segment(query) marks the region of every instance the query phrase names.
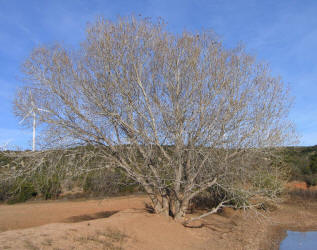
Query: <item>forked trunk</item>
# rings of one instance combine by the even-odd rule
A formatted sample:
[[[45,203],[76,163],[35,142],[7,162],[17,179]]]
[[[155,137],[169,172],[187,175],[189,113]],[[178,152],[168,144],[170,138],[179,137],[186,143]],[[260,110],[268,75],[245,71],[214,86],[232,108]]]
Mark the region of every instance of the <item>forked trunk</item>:
[[[155,213],[158,214],[162,214],[168,216],[169,216],[169,202],[167,198],[168,197],[161,197],[161,199],[157,199],[157,202],[153,204],[153,208]]]
[[[157,199],[161,201],[153,205],[155,213],[160,214],[164,214],[164,215],[173,217],[176,220],[182,220],[184,217],[186,213],[186,211],[188,207],[189,202],[185,200],[181,201],[173,199],[170,198],[172,197],[161,197],[161,199]]]
[[[178,200],[177,203],[178,205],[174,208],[178,208],[174,211],[174,215],[173,216],[175,220],[183,220],[186,214],[186,212],[188,208],[189,202],[186,200],[184,200],[180,202]]]

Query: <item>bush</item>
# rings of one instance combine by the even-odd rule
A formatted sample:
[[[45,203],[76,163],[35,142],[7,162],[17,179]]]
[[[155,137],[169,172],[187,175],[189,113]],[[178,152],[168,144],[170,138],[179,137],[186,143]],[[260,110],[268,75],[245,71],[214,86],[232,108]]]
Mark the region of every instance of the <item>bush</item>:
[[[289,147],[285,149],[282,155],[283,160],[287,165],[291,167],[292,171],[292,175],[291,180],[304,181],[310,186],[313,185],[317,185],[316,175],[317,173],[317,146],[313,146],[311,147]]]
[[[310,166],[306,165],[308,166],[305,166],[301,168],[303,176],[304,175],[311,175],[312,173]]]
[[[97,195],[110,195],[122,193],[131,193],[140,190],[137,184],[126,177],[122,171],[118,170],[110,170],[106,169],[104,170],[92,171],[87,174],[84,178],[83,187],[84,192],[91,193]]]
[[[28,200],[37,195],[37,192],[32,183],[28,181],[24,181],[20,184],[18,180],[17,182],[14,186],[11,194],[9,199],[8,200],[8,204],[13,204],[27,201]]]
[[[8,201],[9,204],[19,203],[20,202],[24,202],[40,194],[44,199],[48,199],[57,198],[61,191],[61,187],[60,182],[57,176],[50,176],[41,175],[37,174],[31,178],[22,178],[24,177],[4,181],[4,180],[0,181],[0,201]]]
[[[317,153],[313,154],[315,155],[312,155],[310,160],[311,162],[310,167],[312,174],[317,174]]]
[[[317,200],[317,190],[312,190],[306,189],[308,190],[300,189],[295,189],[288,192],[288,194],[293,198],[298,198],[308,200]]]
[[[13,186],[12,182],[8,181],[1,181],[0,184],[0,201],[5,201],[9,199],[10,198],[10,194],[13,187]]]
[[[313,175],[308,175],[304,177],[304,181],[306,182],[308,186],[313,186],[317,185],[317,176]]]
[[[195,197],[191,200],[191,209],[211,209],[215,207],[223,200],[226,195],[226,193],[224,190],[217,187],[212,187],[203,192],[199,195]]]
[[[59,178],[57,175],[46,177],[48,176],[39,176],[37,179],[37,189],[41,195],[45,200],[50,199],[55,199],[60,195],[61,191],[61,186]]]
[[[211,209],[215,207],[221,202],[224,200],[231,200],[225,205],[229,205],[235,208],[239,208],[248,205],[249,201],[248,202],[249,198],[244,192],[236,190],[232,190],[231,192],[227,190],[225,190],[219,187],[211,187],[204,192],[197,196],[191,200],[191,209],[201,209],[206,210]]]

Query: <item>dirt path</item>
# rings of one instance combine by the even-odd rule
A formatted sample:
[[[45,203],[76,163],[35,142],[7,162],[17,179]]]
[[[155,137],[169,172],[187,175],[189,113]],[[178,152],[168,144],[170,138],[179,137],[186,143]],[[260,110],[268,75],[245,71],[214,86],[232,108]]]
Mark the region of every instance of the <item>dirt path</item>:
[[[76,201],[60,201],[29,203],[14,205],[0,205],[0,249],[61,249],[65,250],[72,249],[161,249],[186,249],[190,250],[197,249],[215,249],[219,250],[232,249],[242,250],[271,249],[278,249],[279,242],[283,236],[283,230],[287,229],[300,230],[317,229],[317,202],[310,202],[294,201],[282,204],[274,211],[245,212],[226,209],[220,214],[216,214],[206,217],[203,227],[193,228],[187,228],[172,219],[145,212],[144,207],[147,198],[143,196],[131,196],[98,200]]]
[[[71,201],[46,201],[30,202],[13,205],[0,205],[0,232],[10,230],[28,228],[56,222],[77,222],[91,219],[108,217],[112,213],[128,209],[144,209],[144,203],[148,199],[144,196],[127,196],[125,197],[118,197],[99,200]]]

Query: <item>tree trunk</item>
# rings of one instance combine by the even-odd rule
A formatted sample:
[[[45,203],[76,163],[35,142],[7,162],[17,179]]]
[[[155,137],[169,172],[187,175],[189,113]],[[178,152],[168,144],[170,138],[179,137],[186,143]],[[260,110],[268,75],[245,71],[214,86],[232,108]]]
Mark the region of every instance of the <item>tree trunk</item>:
[[[189,201],[188,199],[178,200],[175,196],[165,195],[154,199],[158,202],[152,204],[154,205],[153,206],[155,213],[159,214],[163,214],[166,216],[170,216],[174,218],[176,220],[182,220],[186,213],[187,208],[188,210]]]
[[[186,210],[188,209],[189,202],[186,198],[185,200],[182,200],[182,202],[179,202],[179,206],[177,210],[178,211],[175,211],[174,215],[174,219],[177,220],[183,220],[186,214]]]
[[[157,199],[158,202],[155,204],[153,204],[153,206],[155,213],[159,214],[163,214],[167,216],[169,216],[169,207],[170,207],[168,198],[164,196],[165,197],[161,197],[161,199]]]

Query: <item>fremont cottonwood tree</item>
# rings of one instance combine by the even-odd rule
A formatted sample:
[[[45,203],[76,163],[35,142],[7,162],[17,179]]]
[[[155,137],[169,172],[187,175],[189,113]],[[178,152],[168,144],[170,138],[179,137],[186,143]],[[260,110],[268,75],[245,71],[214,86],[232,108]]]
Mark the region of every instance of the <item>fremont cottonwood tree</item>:
[[[17,93],[15,104],[15,113],[23,118],[33,101],[37,107],[50,111],[37,114],[38,119],[42,123],[48,145],[52,148],[69,147],[75,145],[94,145],[96,149],[95,153],[102,159],[99,166],[107,168],[120,168],[130,177],[140,183],[150,198],[155,212],[170,215],[177,219],[183,217],[191,199],[210,188],[216,187],[234,195],[224,199],[213,212],[228,202],[235,195],[245,194],[249,197],[267,194],[276,195],[272,190],[275,184],[264,186],[270,176],[273,183],[280,175],[279,169],[273,167],[268,154],[288,141],[292,128],[287,118],[289,103],[288,94],[281,80],[272,76],[267,66],[256,62],[255,58],[245,53],[242,47],[230,49],[225,48],[212,32],[174,34],[166,31],[165,26],[161,21],[153,22],[147,19],[141,20],[130,17],[111,22],[100,18],[94,23],[88,26],[86,39],[78,49],[71,50],[58,45],[35,48],[22,67],[27,84]],[[79,164],[78,169],[85,167]]]

